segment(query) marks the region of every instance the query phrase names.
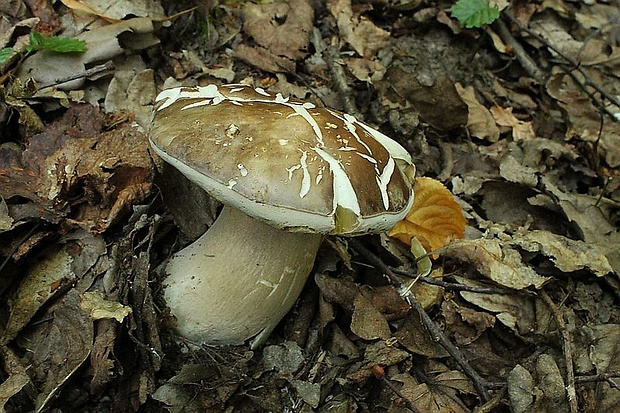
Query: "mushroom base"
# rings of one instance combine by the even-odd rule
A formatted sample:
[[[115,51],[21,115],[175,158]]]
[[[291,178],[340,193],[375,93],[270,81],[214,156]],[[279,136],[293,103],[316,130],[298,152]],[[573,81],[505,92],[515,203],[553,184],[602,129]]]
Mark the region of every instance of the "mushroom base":
[[[164,284],[164,294],[166,302],[177,322],[177,331],[185,338],[198,344],[231,345],[243,343],[252,338],[252,347],[260,345],[294,304],[299,295],[312,268],[322,237],[318,234],[291,233],[277,229],[252,218],[233,208],[224,207],[220,215],[207,232],[189,246],[172,256],[166,267],[167,277]]]

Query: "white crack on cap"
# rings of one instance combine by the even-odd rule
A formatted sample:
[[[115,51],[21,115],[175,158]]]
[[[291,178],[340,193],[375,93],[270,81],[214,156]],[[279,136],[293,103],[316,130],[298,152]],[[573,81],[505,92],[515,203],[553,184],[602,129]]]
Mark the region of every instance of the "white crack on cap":
[[[158,96],[156,110],[149,135],[152,146],[158,154],[223,203],[237,207],[247,214],[277,227],[295,231],[329,233],[349,235],[387,230],[406,215],[413,202],[412,182],[414,167],[409,154],[401,145],[353,116],[329,109],[318,108],[313,104],[243,85],[179,87],[164,90]]]

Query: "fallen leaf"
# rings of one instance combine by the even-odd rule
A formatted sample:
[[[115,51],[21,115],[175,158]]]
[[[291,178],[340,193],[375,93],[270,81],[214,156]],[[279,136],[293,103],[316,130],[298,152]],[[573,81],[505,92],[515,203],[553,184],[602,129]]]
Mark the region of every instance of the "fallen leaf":
[[[570,410],[567,402],[565,384],[560,371],[554,359],[551,355],[544,353],[536,358],[535,374],[534,376],[522,366],[518,365],[508,374],[507,381],[507,388],[509,397],[513,411],[517,413],[536,412],[566,411]]]
[[[449,131],[463,127],[467,124],[468,116],[468,108],[456,91],[453,81],[446,75],[433,73],[434,77],[430,79],[421,79],[419,73],[402,65],[390,65],[384,77],[385,82],[379,82],[381,97],[384,105],[406,108],[412,107],[419,115],[420,119],[441,131]]]
[[[298,371],[304,362],[305,358],[303,351],[295,342],[288,341],[280,345],[271,345],[266,347],[263,351],[263,357],[262,361],[263,365],[266,370],[274,370],[284,375],[291,375]]]
[[[73,258],[68,247],[50,247],[29,270],[24,276],[12,301],[10,316],[2,334],[1,342],[6,343],[13,339],[29,322],[45,303],[61,293],[76,280],[76,275],[72,269]]]
[[[161,20],[165,18],[164,10],[160,2],[153,0],[140,0],[136,1],[124,0],[116,0],[112,2],[97,0],[62,0],[62,3],[69,8],[74,10],[95,15],[104,19],[110,22],[117,22],[132,17],[148,17],[157,20]]]
[[[532,286],[540,289],[550,278],[539,275],[534,269],[523,263],[521,256],[518,251],[509,246],[507,242],[496,239],[488,239],[480,238],[472,240],[460,240],[454,243],[442,254],[471,265],[482,275],[503,286],[519,290]]]
[[[507,391],[511,407],[515,413],[524,413],[528,412],[534,401],[534,399],[538,392],[535,389],[535,383],[533,377],[527,369],[518,364],[510,372],[507,377]]]
[[[451,395],[447,394],[441,389],[436,386],[432,386],[426,383],[419,383],[408,373],[399,373],[389,378],[402,384],[399,390],[403,397],[415,406],[418,411],[426,413],[442,413],[446,412],[457,413],[467,413],[471,412],[460,403],[454,400]]]
[[[466,306],[458,306],[453,301],[447,300],[442,302],[441,306],[442,312],[450,331],[451,335],[453,335],[457,345],[462,346],[467,346],[475,341],[487,330],[494,326],[496,318],[487,312],[477,311]]]
[[[409,353],[396,347],[387,344],[383,339],[368,346],[365,351],[363,363],[357,371],[348,374],[347,378],[359,383],[363,383],[364,382],[374,375],[374,370],[376,366],[387,367],[395,365],[412,357]]]
[[[491,142],[495,142],[499,139],[500,131],[496,124],[491,112],[476,99],[474,88],[471,86],[464,87],[458,82],[454,85],[457,92],[463,101],[468,107],[468,112],[467,129],[472,136],[482,139],[485,139]]]
[[[96,320],[110,318],[116,319],[120,323],[122,323],[126,316],[130,314],[132,310],[131,307],[125,306],[118,302],[114,301],[106,300],[102,292],[96,291],[85,292],[80,303],[81,308],[88,312],[93,319]]]
[[[588,142],[597,142],[598,147],[607,163],[614,168],[620,167],[620,122],[602,121],[600,109],[575,81],[569,74],[565,73],[564,69],[554,68],[547,84],[547,90],[550,95],[557,100],[559,105],[565,110],[568,118],[565,139],[569,140],[573,139]],[[595,81],[602,87],[617,95],[620,91],[616,83],[606,75],[587,72],[592,77],[591,81]],[[577,74],[578,79],[583,76]]]
[[[438,181],[430,178],[422,177],[416,179],[414,189],[415,199],[413,207],[404,219],[398,223],[389,231],[388,235],[396,238],[410,246],[412,237],[417,237],[429,252],[443,247],[453,240],[464,236],[466,221],[460,206],[454,199],[449,190]]]
[[[388,340],[391,336],[391,332],[388,324],[385,318],[372,304],[367,298],[360,294],[355,299],[353,303],[353,311],[351,323],[351,331],[362,339],[367,340],[381,339]]]
[[[536,169],[521,164],[514,156],[507,154],[502,159],[500,165],[500,175],[507,181],[525,185],[526,187],[536,188],[538,181],[538,172]]]
[[[598,276],[603,276],[613,272],[613,269],[609,263],[604,251],[596,245],[578,240],[573,240],[566,237],[541,230],[535,230],[514,234],[510,243],[530,252],[538,252],[551,259],[554,264],[560,271],[569,272],[586,269]]]
[[[79,306],[79,293],[73,288],[46,310],[41,316],[48,321],[44,323],[39,323],[23,338],[31,351],[26,352],[24,359],[32,365],[30,372],[38,383],[40,387],[36,402],[36,411],[40,412],[44,410],[63,386],[73,375],[88,357],[90,353],[93,339],[94,329],[92,320]]]
[[[534,140],[536,136],[531,122],[522,121],[516,118],[512,112],[512,108],[503,108],[498,105],[491,107],[490,111],[498,125],[512,128],[512,136],[515,141]]]
[[[257,4],[250,2],[244,3],[242,11],[243,19],[243,29],[256,43],[275,55],[294,60],[304,57],[307,53],[314,19],[314,10],[308,0],[291,0],[287,2],[272,2]]]
[[[8,207],[5,200],[0,195],[0,232],[8,230],[12,228],[14,221],[12,217],[10,216]]]
[[[328,0],[327,7],[331,14],[336,18],[339,31],[342,38],[361,56],[367,59],[373,58],[379,50],[385,48],[390,37],[390,33],[378,27],[372,22],[363,16],[359,15],[355,15],[352,9],[350,0]]]

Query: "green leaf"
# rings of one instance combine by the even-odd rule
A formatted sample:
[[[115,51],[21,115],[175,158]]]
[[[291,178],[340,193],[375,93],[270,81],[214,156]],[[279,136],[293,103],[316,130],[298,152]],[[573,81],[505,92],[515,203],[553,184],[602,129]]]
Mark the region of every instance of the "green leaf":
[[[1,64],[7,61],[13,54],[14,53],[12,48],[2,48],[4,49],[0,49],[0,64]]]
[[[70,38],[54,36],[47,37],[34,32],[29,35],[30,44],[26,47],[28,52],[45,50],[62,53],[82,53],[86,51],[85,42],[81,40]]]
[[[458,0],[451,9],[451,15],[459,21],[465,28],[479,28],[485,25],[487,25],[499,18],[500,12],[498,8],[490,6],[487,0]]]

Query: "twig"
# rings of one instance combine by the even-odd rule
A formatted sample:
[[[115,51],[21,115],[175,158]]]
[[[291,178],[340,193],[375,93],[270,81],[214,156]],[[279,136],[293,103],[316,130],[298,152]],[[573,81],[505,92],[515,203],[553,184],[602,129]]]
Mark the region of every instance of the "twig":
[[[73,74],[64,78],[56,79],[50,82],[39,85],[38,89],[39,91],[48,88],[78,79],[91,77],[95,75],[103,75],[113,71],[115,67],[112,61],[105,62],[107,63],[99,65],[93,67],[85,70],[85,71]]]
[[[6,257],[0,264],[0,275],[4,268],[8,263],[13,255],[17,252],[20,246],[27,241],[30,236],[38,229],[41,224],[40,222],[37,222],[32,228],[28,230],[24,236],[16,243]],[[8,288],[8,284],[5,288],[0,289],[0,295],[4,294],[5,289]]]
[[[475,408],[473,413],[491,413],[495,411],[498,406],[503,400],[507,393],[507,388],[504,386],[497,392],[494,395],[490,400],[483,405]]]
[[[334,45],[326,45],[323,55],[327,64],[332,81],[342,101],[344,111],[356,117],[359,117],[359,113],[350,89],[348,85],[345,73],[341,63],[338,51]]]
[[[567,396],[571,413],[578,413],[578,406],[576,392],[575,379],[573,363],[571,347],[571,336],[563,317],[557,306],[545,291],[541,289],[540,295],[552,313],[554,317],[562,336],[562,344],[566,368],[566,386]]]
[[[400,392],[400,390],[389,380],[385,377],[385,373],[380,366],[376,365],[373,369],[374,374],[376,378],[382,382],[395,394],[400,398],[404,400],[407,407],[414,413],[422,413],[413,403],[410,399]],[[379,369],[375,370],[375,368],[376,367]]]
[[[410,278],[416,277],[421,281],[429,284],[439,286],[451,291],[463,291],[487,294],[506,294],[507,292],[532,296],[537,296],[535,292],[527,290],[508,290],[504,288],[486,287],[474,287],[459,283],[453,283],[430,277],[422,276],[418,277],[410,271],[403,270],[393,267],[389,267],[395,274],[401,274]]]
[[[577,71],[583,76],[584,81],[583,84],[573,71],[565,71],[575,82],[585,92],[589,95],[596,104],[616,121],[618,120],[615,113],[600,102],[595,99],[591,92],[586,89],[586,85],[593,88],[605,98],[618,107],[620,107],[620,100],[615,96],[604,89],[596,82],[592,80],[585,70],[581,66],[580,62],[565,54],[548,40],[543,37],[539,34],[524,25],[508,12],[506,16],[521,29],[545,45],[572,66],[573,69]]]
[[[436,325],[418,301],[411,295],[404,297],[408,303],[419,315],[421,320],[428,331],[432,339],[440,344],[454,359],[459,365],[463,371],[471,380],[482,401],[487,402],[490,398],[487,391],[488,387],[487,383],[469,363],[465,358],[460,350],[450,341]],[[366,258],[369,262],[383,273],[395,286],[400,287],[402,283],[397,275],[377,256],[364,247],[360,242],[353,239],[348,242],[355,250]]]
[[[582,384],[580,383],[595,382],[601,382],[605,381],[613,388],[620,390],[620,387],[611,379],[616,379],[620,378],[620,372],[609,372],[607,373],[602,373],[594,375],[590,375],[576,376],[575,379],[575,383]]]
[[[545,75],[538,67],[535,61],[528,54],[517,40],[512,35],[503,20],[498,19],[495,24],[498,29],[499,35],[502,39],[502,40],[510,45],[517,59],[521,64],[524,70],[540,84],[545,83]]]

